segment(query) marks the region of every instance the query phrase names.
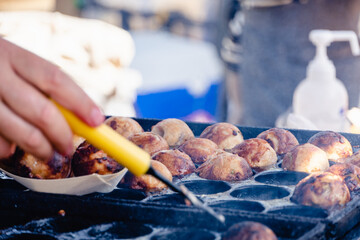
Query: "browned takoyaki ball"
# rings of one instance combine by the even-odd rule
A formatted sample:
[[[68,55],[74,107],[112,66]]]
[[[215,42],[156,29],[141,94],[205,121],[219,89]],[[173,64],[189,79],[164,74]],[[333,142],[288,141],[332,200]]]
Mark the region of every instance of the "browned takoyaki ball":
[[[291,150],[291,149],[296,146],[300,144],[299,143],[295,136],[289,131],[284,129],[278,128],[272,128],[265,131],[264,131],[257,136],[257,138],[260,138],[266,140],[276,152],[278,154],[284,154]]]
[[[165,119],[152,126],[151,131],[151,132],[159,135],[165,139],[171,148],[176,147],[188,140],[194,138],[194,135],[192,131],[187,124],[183,121],[179,119],[171,118],[167,119]]]
[[[291,201],[302,205],[318,207],[331,210],[336,208],[343,207],[346,203],[350,201],[350,193],[348,188],[342,178],[339,176],[329,172],[320,172],[316,173],[312,173],[300,181],[296,186],[293,194],[291,198]]]
[[[200,138],[206,138],[214,142],[222,149],[230,149],[237,145],[238,144],[244,141],[243,136],[240,130],[234,125],[229,123],[223,122],[219,123],[216,123],[205,128],[203,132],[201,133]]]
[[[309,173],[322,171],[326,171],[329,167],[329,162],[326,153],[321,149],[316,146],[309,143],[299,145],[293,148],[290,152],[286,153],[283,159],[282,166],[283,170],[294,171],[305,172]]]
[[[317,133],[311,137],[308,141],[308,143],[310,143],[320,148],[326,152],[328,159],[336,162],[338,159],[347,157],[352,155],[353,154],[352,147],[349,141],[342,135],[338,133],[330,131],[323,131],[325,132],[321,132]]]
[[[168,168],[172,175],[173,176],[182,176],[190,174],[194,172],[196,168],[190,157],[186,154],[176,149],[171,149],[173,150],[163,150],[158,152],[153,155],[152,154],[152,159],[158,161],[162,163]]]
[[[147,152],[151,155],[152,155],[159,151],[164,150],[168,150],[169,146],[165,139],[158,135],[150,132],[145,132],[141,133],[138,133],[134,134],[127,139],[129,140]]]
[[[73,156],[72,161],[72,166],[73,172],[75,176],[79,176],[91,174],[96,173],[101,175],[110,174],[118,172],[124,168],[112,158],[111,158],[105,153],[103,151],[96,148],[92,145],[85,141],[78,147]]]
[[[66,178],[70,176],[71,170],[71,160],[69,157],[65,157],[55,152],[52,158],[48,160],[41,160],[30,154],[26,153],[22,150],[18,148],[12,158],[14,162],[15,170],[15,174],[20,176],[32,178],[43,179],[55,179]]]
[[[360,167],[360,151],[357,152],[350,156],[345,158],[340,159],[336,160],[339,162],[350,163],[359,167]]]
[[[143,129],[141,126],[137,121],[133,119],[128,117],[123,117],[113,116],[111,117],[106,119],[104,123],[109,126],[121,135],[126,138],[127,138],[136,133],[140,133],[145,131]]]
[[[256,138],[252,138],[246,140],[232,148],[230,152],[244,158],[248,163],[253,170],[259,171],[267,169],[274,166],[277,161],[277,155],[275,151],[268,142],[262,139]]]
[[[352,164],[348,163],[339,163],[332,165],[328,170],[328,172],[330,172],[339,176],[342,177],[350,191],[354,191],[360,189],[360,168]]]
[[[129,188],[134,189],[140,190],[148,192],[155,192],[160,191],[167,188],[167,185],[162,182],[154,177],[148,174],[144,174],[144,175],[138,177],[129,172],[127,172],[121,182],[125,185],[127,185]],[[153,168],[163,176],[170,181],[172,181],[172,176],[170,172],[165,165],[160,162],[153,160],[151,160],[151,164]]]
[[[207,161],[200,166],[196,171],[200,177],[207,179],[213,180],[234,181],[238,181],[246,179],[253,175],[252,171],[249,165],[245,159],[234,154],[222,151],[212,157]]]
[[[249,221],[245,221],[232,225],[222,236],[222,240],[277,240],[277,238],[273,231],[268,227],[260,223],[256,222]]]
[[[203,163],[206,161],[220,149],[217,144],[216,144],[212,141],[208,139],[202,138],[194,138],[185,142],[181,145],[177,149],[189,155],[193,162],[199,164]]]

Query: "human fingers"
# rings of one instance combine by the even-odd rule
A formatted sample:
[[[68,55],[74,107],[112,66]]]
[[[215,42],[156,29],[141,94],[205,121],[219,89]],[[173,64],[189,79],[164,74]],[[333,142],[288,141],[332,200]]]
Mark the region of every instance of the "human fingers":
[[[9,52],[10,60],[11,65],[18,75],[40,90],[66,108],[77,115],[78,117],[91,126],[96,126],[100,124],[104,121],[104,117],[100,110],[96,105],[76,83],[66,74],[53,64],[31,53],[8,42],[4,44],[9,48],[13,48],[13,50]]]
[[[53,154],[53,149],[50,143],[40,130],[27,122],[12,112],[4,103],[0,101],[0,135],[4,138],[8,140],[8,142],[16,142],[18,146],[22,148],[24,151],[34,155],[42,159],[46,159],[50,158]]]
[[[65,154],[70,154],[73,148],[72,141],[72,132],[66,121],[53,103],[45,96],[35,88],[19,78],[14,72],[4,73],[7,79],[3,80],[6,87],[0,89],[0,95],[2,100],[11,111],[35,127],[41,130],[42,134],[48,139],[58,152]]]
[[[11,143],[0,135],[0,159],[8,158],[9,157],[14,153],[16,145]]]

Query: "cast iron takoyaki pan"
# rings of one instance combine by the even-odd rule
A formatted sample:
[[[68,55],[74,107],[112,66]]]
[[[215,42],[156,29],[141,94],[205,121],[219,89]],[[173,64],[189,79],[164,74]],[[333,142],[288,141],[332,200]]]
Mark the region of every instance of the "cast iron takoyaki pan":
[[[335,239],[342,236],[356,225],[360,216],[360,204],[359,197],[355,194],[345,208],[330,212],[319,208],[307,207],[295,204],[290,201],[295,185],[308,174],[304,173],[283,171],[279,166],[256,174],[249,179],[235,183],[202,179],[194,173],[183,178],[174,179],[175,182],[183,184],[203,201],[226,217],[226,223],[225,227],[210,219],[207,214],[196,208],[187,206],[182,198],[169,190],[156,194],[149,195],[139,191],[125,188],[121,184],[111,193],[96,193],[83,196],[73,196],[39,193],[29,191],[11,179],[2,176],[0,181],[1,239],[69,239],[83,236],[87,239],[109,238],[128,239],[220,239],[222,233],[231,225],[238,222],[247,220],[260,222],[270,227],[280,239]],[[245,139],[256,137],[260,133],[267,128],[239,127]],[[296,137],[300,143],[305,143],[316,131],[290,130]],[[187,123],[197,137],[210,124],[198,123]],[[154,119],[136,119],[146,132],[160,120]],[[360,143],[360,138],[357,134],[343,134],[356,148]],[[126,235],[122,229],[129,229]],[[139,231],[133,230],[137,226]]]

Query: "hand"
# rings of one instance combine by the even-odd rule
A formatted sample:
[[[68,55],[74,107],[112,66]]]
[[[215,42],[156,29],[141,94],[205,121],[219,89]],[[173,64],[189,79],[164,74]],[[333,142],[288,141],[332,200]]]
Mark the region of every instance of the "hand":
[[[57,108],[48,98],[52,98],[60,104],[71,111],[90,126],[97,126],[103,122],[104,117],[99,109],[91,99],[62,71],[56,66],[34,54],[19,47],[1,38],[0,39],[0,159],[10,156],[15,151],[15,145],[21,147],[24,151],[43,159],[51,158],[55,150],[64,155],[71,153],[73,148],[71,130],[67,123]]]

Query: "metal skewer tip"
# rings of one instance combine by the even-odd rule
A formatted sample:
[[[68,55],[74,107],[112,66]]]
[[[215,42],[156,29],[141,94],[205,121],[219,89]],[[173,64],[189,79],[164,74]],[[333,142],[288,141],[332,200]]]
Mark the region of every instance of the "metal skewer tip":
[[[183,185],[180,185],[180,187],[177,186],[167,179],[162,175],[150,166],[150,167],[147,173],[148,174],[152,175],[170,187],[172,190],[181,194],[189,200],[193,205],[202,209],[208,213],[216,219],[223,224],[225,223],[225,218],[222,214],[216,213],[213,209],[206,205],[202,202],[190,191]]]
[[[193,205],[198,207],[204,210],[214,217],[223,224],[225,223],[225,217],[221,214],[216,213],[213,209],[203,203],[191,192],[183,185],[180,185],[179,188],[181,189],[181,193],[186,196],[186,197]]]

